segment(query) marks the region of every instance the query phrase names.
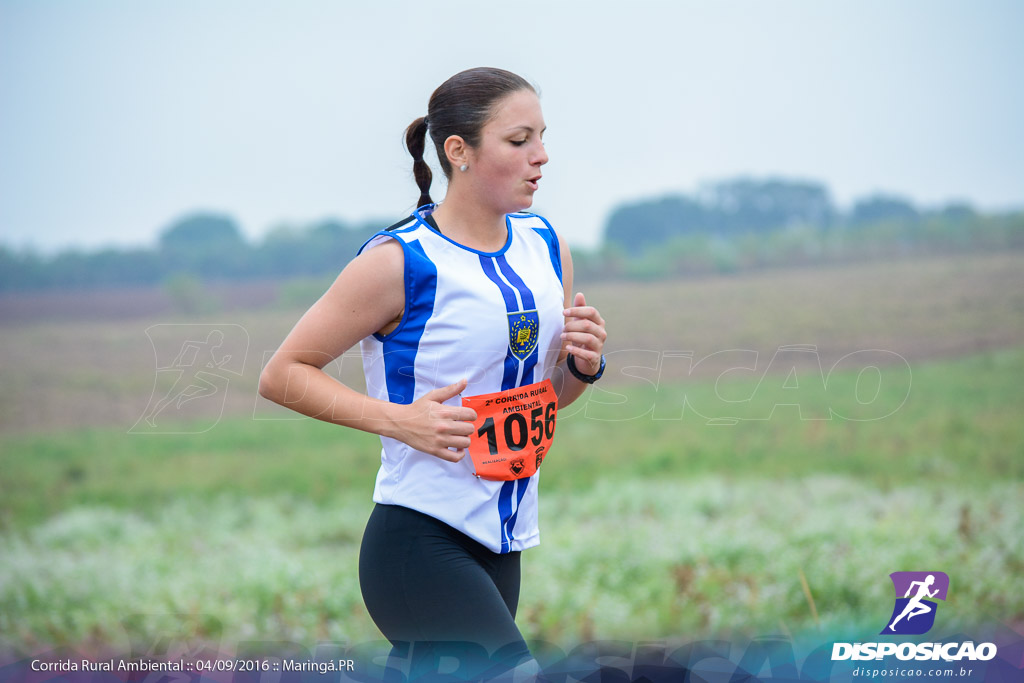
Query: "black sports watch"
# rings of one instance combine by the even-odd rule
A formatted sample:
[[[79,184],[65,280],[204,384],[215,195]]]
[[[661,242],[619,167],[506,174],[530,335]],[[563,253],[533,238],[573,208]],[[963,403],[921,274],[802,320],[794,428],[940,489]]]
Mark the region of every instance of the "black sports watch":
[[[600,366],[596,374],[590,375],[584,374],[577,369],[574,356],[570,353],[567,357],[567,366],[571,374],[580,381],[587,384],[591,384],[601,378],[605,369],[605,356],[601,354]]]

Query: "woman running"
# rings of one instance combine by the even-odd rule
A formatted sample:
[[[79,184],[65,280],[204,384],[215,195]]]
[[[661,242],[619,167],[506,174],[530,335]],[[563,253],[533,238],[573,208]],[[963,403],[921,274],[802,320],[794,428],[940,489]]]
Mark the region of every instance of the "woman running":
[[[260,395],[306,415],[381,435],[382,453],[373,498],[376,503],[365,530],[359,557],[360,585],[368,612],[393,646],[392,659],[435,662],[445,643],[462,643],[494,664],[523,673],[537,667],[514,621],[520,590],[520,552],[539,543],[537,511],[538,470],[553,436],[556,406],[567,406],[604,372],[605,321],[580,292],[572,296],[572,263],[569,249],[544,218],[528,212],[548,157],[542,141],[545,127],[538,96],[529,82],[503,69],[479,68],[460,72],[438,87],[429,100],[427,115],[412,122],[404,134],[420,196],[414,214],[373,236],[291,331],[260,376]],[[321,368],[356,344],[361,344],[367,389],[364,395],[327,376]],[[428,132],[449,185],[443,202],[435,204],[430,197],[431,171],[423,156]]]

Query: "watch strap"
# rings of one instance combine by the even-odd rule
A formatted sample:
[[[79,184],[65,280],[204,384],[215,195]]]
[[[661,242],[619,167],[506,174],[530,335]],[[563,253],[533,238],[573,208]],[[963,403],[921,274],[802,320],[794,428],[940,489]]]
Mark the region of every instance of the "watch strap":
[[[572,375],[582,382],[591,384],[600,379],[604,372],[605,368],[605,357],[602,353],[599,370],[593,375],[585,374],[578,370],[575,363],[575,357],[570,353],[567,358],[567,367]]]

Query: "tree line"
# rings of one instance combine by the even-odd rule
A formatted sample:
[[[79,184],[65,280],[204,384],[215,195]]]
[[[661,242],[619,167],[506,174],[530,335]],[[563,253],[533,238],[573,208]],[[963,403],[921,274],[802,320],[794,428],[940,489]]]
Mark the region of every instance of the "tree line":
[[[18,253],[0,246],[0,290],[26,290],[120,286],[156,285],[179,280],[184,276],[203,280],[280,279],[336,273],[353,257],[363,242],[385,223],[380,221],[352,224],[330,219],[299,227],[278,227],[254,245],[245,239],[236,221],[227,214],[197,212],[181,217],[161,232],[155,248],[116,249],[111,248],[94,251],[66,250],[48,258],[31,252]]]
[[[842,213],[835,206],[826,187],[819,183],[775,179],[763,181],[737,179],[708,185],[695,196],[679,194],[622,205],[612,212],[606,228],[606,240],[637,254],[649,245],[662,243],[674,237],[692,234],[705,234],[728,237],[744,233],[767,233],[793,226],[812,226],[819,229],[854,229],[882,222],[897,222],[910,225],[930,216],[966,220],[976,217],[976,211],[967,203],[954,203],[936,210],[919,210],[911,201],[899,197],[879,194],[856,200],[849,213]]]
[[[847,212],[837,208],[824,184],[806,181],[738,178],[705,185],[693,195],[680,193],[623,204],[610,212],[600,245],[594,249],[574,249],[576,272],[581,279],[617,277],[647,279],[679,275],[734,271],[747,268],[863,259],[910,254],[1024,247],[1024,211],[982,213],[964,201],[936,207],[919,207],[908,199],[880,193],[858,199]],[[182,217],[161,232],[155,249],[66,250],[49,258],[0,246],[0,291],[171,284],[199,280],[282,279],[329,276],[338,273],[367,239],[387,221],[348,224],[331,219],[304,226],[275,228],[257,243],[247,242],[232,216],[199,211]]]
[[[936,207],[922,207],[905,198],[881,192],[857,199],[847,212],[837,208],[825,184],[784,179],[759,180],[738,178],[705,185],[695,194],[674,194],[621,205],[609,215],[602,244],[596,250],[573,255],[577,273],[582,277],[653,279],[671,276],[735,271],[753,268],[787,266],[883,258],[919,254],[1024,248],[1024,210],[985,214],[966,202],[952,202]]]

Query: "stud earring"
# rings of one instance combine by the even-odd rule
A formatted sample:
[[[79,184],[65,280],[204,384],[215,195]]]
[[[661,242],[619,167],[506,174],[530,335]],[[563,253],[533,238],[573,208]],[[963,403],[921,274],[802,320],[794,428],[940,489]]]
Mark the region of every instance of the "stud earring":
[[[468,167],[466,164],[462,164],[460,167],[460,171],[464,172],[466,171]]]

